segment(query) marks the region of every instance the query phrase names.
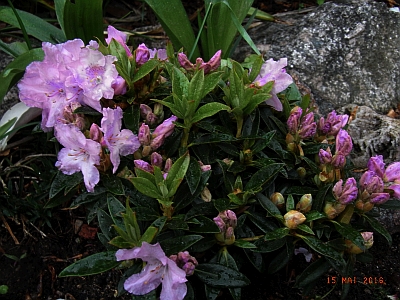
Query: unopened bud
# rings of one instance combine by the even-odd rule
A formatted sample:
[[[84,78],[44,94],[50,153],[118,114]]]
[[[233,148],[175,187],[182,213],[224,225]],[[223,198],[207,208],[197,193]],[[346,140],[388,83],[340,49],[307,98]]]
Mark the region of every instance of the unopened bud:
[[[345,243],[347,248],[346,250],[348,253],[357,254],[363,253],[364,251],[353,243],[351,240],[345,240]],[[362,232],[361,234],[364,240],[364,243],[365,249],[368,249],[372,247],[373,243],[373,232]]]
[[[298,225],[299,225],[305,222],[306,221],[306,217],[300,212],[295,210],[291,210],[284,215],[284,225],[290,229],[296,229]]]
[[[283,208],[285,204],[285,200],[284,196],[280,193],[279,192],[275,192],[270,196],[270,200],[276,205],[278,209],[282,209]]]
[[[297,210],[303,213],[306,213],[310,211],[312,207],[312,195],[310,194],[304,194],[299,201],[296,206],[296,210]]]
[[[205,186],[202,192],[201,191],[201,196],[202,200],[206,202],[210,202],[212,200],[212,196],[210,190],[206,187]]]

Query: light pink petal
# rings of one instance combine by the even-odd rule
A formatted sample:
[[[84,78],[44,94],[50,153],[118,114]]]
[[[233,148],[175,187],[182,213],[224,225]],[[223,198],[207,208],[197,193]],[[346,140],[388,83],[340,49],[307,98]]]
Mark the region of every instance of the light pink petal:
[[[164,274],[162,282],[162,290],[160,295],[160,299],[165,300],[183,300],[187,292],[187,287],[185,283],[187,280],[185,271],[179,268],[170,258]]]
[[[266,104],[271,106],[272,107],[277,111],[282,111],[283,109],[282,103],[276,95],[272,95],[269,99],[265,101]]]
[[[150,292],[158,287],[162,281],[162,277],[164,273],[165,267],[160,264],[154,264],[148,263],[145,267],[139,274],[135,274],[129,277],[124,283],[124,289],[131,293],[135,295],[144,295]]]

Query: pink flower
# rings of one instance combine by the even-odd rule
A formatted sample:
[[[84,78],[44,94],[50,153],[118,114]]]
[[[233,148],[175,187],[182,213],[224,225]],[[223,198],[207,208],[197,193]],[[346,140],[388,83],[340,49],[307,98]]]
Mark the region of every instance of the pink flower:
[[[133,153],[140,148],[140,143],[138,137],[132,133],[129,129],[123,129],[121,132],[122,121],[121,123],[122,115],[122,109],[118,106],[117,109],[103,108],[103,117],[101,121],[101,129],[104,134],[103,140],[105,144],[108,148],[110,152],[110,159],[113,165],[113,173],[115,173],[119,165],[120,161],[120,155],[125,156]]]
[[[166,256],[159,243],[153,245],[143,242],[141,246],[131,249],[121,249],[116,252],[117,261],[135,259],[142,259],[146,264],[142,271],[138,274],[134,274],[127,279],[124,284],[125,290],[135,295],[144,295],[155,289],[162,283],[162,287],[160,300],[183,300],[187,292],[187,287],[185,283],[187,281],[185,271],[179,268],[175,262]]]
[[[87,139],[84,135],[78,128],[71,124],[67,124],[57,123],[55,126],[55,136],[57,139],[65,148],[61,149],[58,155],[58,160],[55,165],[57,167],[65,174],[70,175],[80,171],[82,172],[86,189],[90,192],[94,192],[94,186],[98,183],[100,178],[98,169],[94,165],[99,165],[100,159],[101,145],[93,140]]]
[[[117,81],[119,76],[114,64],[116,57],[109,55],[105,56],[99,51],[88,46],[88,47],[81,49],[79,60],[73,62],[68,65],[68,69],[72,72],[73,76],[68,78],[66,85],[71,86],[79,86],[83,91],[82,104],[85,104],[101,112],[101,106],[100,102],[101,98],[112,99],[114,96],[114,91],[113,84]]]
[[[292,77],[288,74],[284,68],[287,66],[287,58],[282,58],[276,62],[271,58],[264,63],[261,69],[259,74],[254,81],[255,86],[262,86],[269,82],[274,81],[274,85],[271,93],[272,97],[266,100],[266,104],[271,106],[278,111],[282,111],[283,107],[281,102],[276,95],[281,92],[285,90],[293,81]]]
[[[370,158],[367,164],[368,169],[371,171],[375,172],[379,177],[383,178],[385,171],[385,164],[383,160],[383,156],[381,155],[377,155]]]
[[[125,50],[128,57],[132,56],[131,50],[129,48],[126,43],[127,37],[128,36],[124,33],[120,31],[119,31],[112,26],[108,26],[107,30],[108,36],[106,39],[107,44],[110,44],[113,38],[115,40],[124,47]]]

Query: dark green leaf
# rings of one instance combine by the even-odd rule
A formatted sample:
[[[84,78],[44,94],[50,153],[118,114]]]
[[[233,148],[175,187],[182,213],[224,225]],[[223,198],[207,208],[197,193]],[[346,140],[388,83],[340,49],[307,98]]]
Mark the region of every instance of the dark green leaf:
[[[306,286],[314,282],[323,275],[327,273],[331,266],[330,265],[324,258],[320,258],[308,266],[301,274],[301,275],[296,278],[296,286],[301,288]]]
[[[174,237],[176,238],[171,238],[161,241],[160,242],[161,245],[167,256],[181,252],[186,250],[191,246],[202,239],[204,238],[200,235],[184,235],[186,236]]]
[[[186,220],[187,220],[197,216],[212,215],[216,215],[219,213],[218,212],[212,202],[205,202],[194,205],[186,214],[185,219]]]
[[[328,245],[324,243],[317,238],[310,236],[302,236],[303,241],[310,247],[315,251],[327,257],[329,257],[341,264],[345,266],[345,262],[342,256],[334,249]]]
[[[223,104],[218,102],[212,102],[204,105],[199,108],[196,112],[191,121],[191,123],[195,123],[207,117],[213,116],[214,115],[220,111],[225,110],[229,111],[230,110],[229,106]]]
[[[219,227],[216,225],[214,221],[204,216],[199,216],[191,219],[190,222],[195,224],[190,224],[190,230],[191,232],[202,233],[219,233],[220,231]]]
[[[306,222],[308,222],[319,219],[326,218],[326,215],[321,213],[317,211],[311,211],[305,214],[306,218]]]
[[[264,239],[259,239],[253,243],[257,246],[257,249],[252,249],[252,251],[256,252],[265,253],[272,252],[279,249],[286,244],[286,240],[285,238],[281,238],[281,239],[265,241]]]
[[[262,186],[267,183],[273,180],[279,172],[284,166],[284,164],[280,163],[276,163],[265,167],[256,172],[250,179],[246,185],[245,188],[246,191],[257,191],[261,190]]]
[[[260,203],[263,208],[268,211],[269,214],[276,217],[282,217],[281,213],[274,203],[272,203],[272,201],[262,194],[261,193],[257,193],[256,196]]]
[[[116,195],[124,195],[124,187],[119,177],[118,177],[114,175],[103,174],[101,177],[102,177],[102,181],[107,190]]]
[[[283,238],[288,235],[290,231],[289,228],[285,227],[281,227],[271,232],[266,233],[264,237],[264,240],[267,241],[274,240],[278,240]]]
[[[331,221],[334,225],[337,231],[345,238],[352,241],[352,242],[362,250],[365,251],[364,240],[361,234],[350,225],[349,224],[334,222],[336,221]]]
[[[131,105],[124,111],[123,118],[124,123],[127,129],[129,129],[135,134],[139,133],[138,132],[139,125],[140,119],[140,109],[139,105]]]
[[[82,259],[74,263],[60,272],[59,277],[76,276],[85,276],[92,275],[104,272],[109,270],[119,265],[121,263],[116,261],[115,251],[111,251],[107,252],[103,252],[97,253]]]
[[[214,206],[218,211],[219,212],[225,211],[225,210],[229,209],[230,205],[230,200],[227,198],[219,198],[212,201],[214,202]]]
[[[93,0],[89,1],[81,0],[75,0],[73,4],[70,0],[66,0],[64,8],[64,15],[63,19],[64,23],[64,31],[68,40],[79,38],[83,40],[85,44],[88,44],[90,40],[95,40],[96,38],[103,42],[105,41],[103,31],[103,23],[102,0]]]
[[[200,264],[195,268],[195,273],[200,279],[202,281],[208,285],[215,287],[225,288],[226,287],[242,287],[250,284],[250,282],[245,275],[231,268],[218,264],[212,264]]]
[[[41,18],[34,15],[25,11],[17,10],[17,12],[21,19],[28,34],[34,37],[43,42],[59,43],[64,42],[66,38],[62,31],[56,27],[47,22]],[[17,19],[11,7],[1,6],[0,9],[0,20],[6,23],[13,25],[14,27],[21,28]]]
[[[240,239],[236,239],[234,243],[234,245],[240,248],[253,249],[257,248],[253,243]]]
[[[83,178],[82,173],[78,172],[71,175],[68,175],[64,174],[60,171],[59,171],[53,181],[51,185],[50,191],[49,194],[49,198],[53,198],[54,197],[60,192],[64,190],[64,195],[65,195],[74,187],[79,184],[83,182]]]
[[[189,187],[191,193],[194,194],[200,181],[202,172],[199,163],[194,157],[190,157],[190,161],[188,169],[185,175],[185,177]]]
[[[143,194],[149,197],[157,199],[161,199],[163,197],[162,196],[156,185],[147,179],[145,178],[133,177],[135,178],[131,178],[131,181],[134,185],[137,190]]]
[[[386,209],[400,209],[400,201],[397,199],[392,199],[383,204],[379,205],[379,208]]]
[[[294,252],[294,244],[292,243],[288,240],[286,244],[286,248],[285,246],[282,251],[277,254],[274,259],[270,264],[268,268],[268,274],[272,274],[278,271],[287,265],[287,264],[292,257]]]

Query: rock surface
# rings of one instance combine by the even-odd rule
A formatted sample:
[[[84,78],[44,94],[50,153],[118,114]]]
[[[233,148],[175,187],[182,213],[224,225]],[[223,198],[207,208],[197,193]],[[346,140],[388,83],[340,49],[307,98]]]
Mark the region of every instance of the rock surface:
[[[265,23],[250,30],[249,34],[266,58],[278,59],[282,57],[288,57],[288,71],[298,82],[305,92],[310,91],[318,106],[321,113],[325,114],[331,110],[340,108],[348,104],[365,105],[380,113],[386,113],[397,104],[400,89],[400,66],[398,59],[400,52],[400,14],[389,10],[385,4],[372,1],[340,1],[328,2],[318,7],[310,13],[304,14],[293,14],[277,16],[281,23]],[[249,47],[243,46],[237,54],[241,58],[251,52]]]

